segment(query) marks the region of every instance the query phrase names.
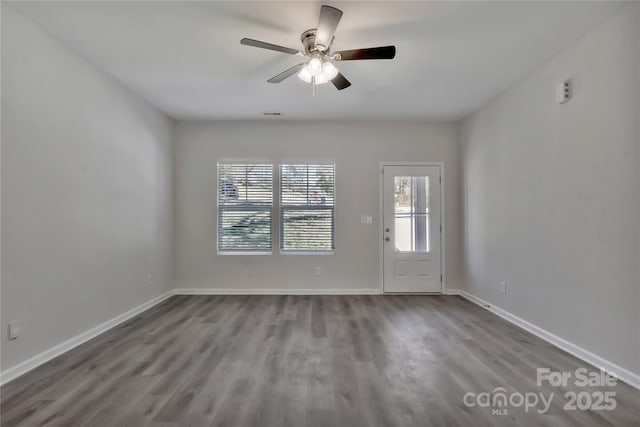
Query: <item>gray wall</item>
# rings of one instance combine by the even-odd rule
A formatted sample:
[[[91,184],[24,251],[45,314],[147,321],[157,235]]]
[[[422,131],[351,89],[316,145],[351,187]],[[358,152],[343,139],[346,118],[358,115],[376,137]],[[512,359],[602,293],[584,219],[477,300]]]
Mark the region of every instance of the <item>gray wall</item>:
[[[461,136],[465,217],[464,250],[467,291],[629,370],[640,372],[640,345],[638,338],[640,305],[639,248],[639,151],[640,90],[639,45],[640,41],[638,4],[631,4],[489,104],[464,122]],[[554,104],[555,84],[570,75],[574,80],[575,96],[568,104]],[[499,293],[500,280],[507,281],[507,294]]]
[[[449,289],[464,286],[468,291],[630,370],[640,372],[639,215],[640,118],[638,4],[631,5],[469,118],[462,125],[407,122],[252,122],[180,123],[172,136],[172,122],[2,4],[2,353],[2,371],[174,288],[265,289],[376,289],[379,285],[379,161],[445,161],[446,254]],[[216,256],[216,162],[222,158],[253,158],[278,162],[293,160],[335,160],[337,177],[337,249],[329,256]],[[577,93],[571,102],[560,107],[553,102],[556,81],[572,75]],[[18,341],[6,342],[6,323],[20,319],[24,333]],[[374,215],[373,225],[359,224],[362,214]],[[499,293],[498,281],[507,281],[507,294]],[[313,276],[315,265],[324,268],[322,276]]]
[[[9,368],[171,289],[171,238],[172,222],[171,123],[155,110],[140,102],[119,84],[97,70],[2,3],[2,315],[2,371]],[[22,335],[17,341],[6,341],[6,324],[12,320],[22,321]],[[151,273],[151,285],[146,282]]]
[[[379,163],[384,160],[407,161],[445,161],[446,258],[449,287],[459,288],[458,273],[460,269],[460,205],[457,130],[454,124],[432,124],[392,122],[379,123],[369,122],[255,122],[179,123],[176,133],[176,288],[289,289],[377,289],[380,283],[379,250]],[[286,160],[334,160],[336,165],[336,255],[321,256],[303,255],[279,255],[277,250],[270,256],[216,256],[216,164],[219,159],[255,158],[272,161],[275,165]],[[373,215],[374,224],[360,224],[360,215]],[[322,267],[323,275],[314,277],[314,266]]]

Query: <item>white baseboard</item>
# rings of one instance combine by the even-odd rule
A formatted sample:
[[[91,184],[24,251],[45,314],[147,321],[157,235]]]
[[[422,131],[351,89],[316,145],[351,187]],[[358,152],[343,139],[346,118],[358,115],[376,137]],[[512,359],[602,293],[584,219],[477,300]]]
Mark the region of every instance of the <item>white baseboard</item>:
[[[460,295],[466,299],[488,310],[510,322],[584,361],[604,371],[616,375],[618,379],[637,389],[640,389],[640,376],[597,355],[527,321],[516,316],[509,312],[494,305],[463,290],[458,290]]]
[[[374,295],[381,294],[380,289],[376,288],[368,289],[252,289],[198,288],[178,288],[157,297],[103,323],[21,363],[0,373],[0,385],[3,385],[62,354],[72,349],[160,303],[173,295]],[[459,295],[499,316],[580,359],[603,370],[614,374],[622,381],[640,390],[640,376],[543,329],[463,290],[457,289],[446,289],[444,295]]]
[[[365,289],[354,288],[348,289],[248,289],[226,288],[179,288],[174,290],[174,295],[376,295],[381,293],[379,288]]]
[[[62,354],[67,352],[95,337],[160,303],[173,295],[373,295],[382,293],[377,288],[371,289],[255,289],[191,288],[181,288],[172,290],[140,305],[97,326],[47,350],[0,373],[0,386],[9,382]]]
[[[58,356],[63,354],[114,327],[128,320],[165,300],[174,294],[174,291],[169,291],[103,323],[62,343],[51,348],[43,352],[0,373],[0,385],[3,385],[47,362]]]

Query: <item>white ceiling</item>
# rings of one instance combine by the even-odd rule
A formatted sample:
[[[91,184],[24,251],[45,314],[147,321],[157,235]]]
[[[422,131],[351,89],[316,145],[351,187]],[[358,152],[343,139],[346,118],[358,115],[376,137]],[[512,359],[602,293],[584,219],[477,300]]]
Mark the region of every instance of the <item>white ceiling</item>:
[[[263,112],[280,112],[288,119],[384,119],[452,120],[463,117],[482,105],[616,11],[622,4],[608,2],[233,2],[150,1],[130,2],[47,2],[12,2],[11,5],[100,68],[105,70],[147,101],[176,119],[247,119],[263,117]],[[303,31],[316,26],[320,7],[324,3],[337,7],[345,12],[335,35],[334,50],[396,44],[396,59],[381,61],[354,61],[337,63],[340,70],[354,85],[340,93],[330,84],[320,86],[320,98],[311,98],[311,87],[294,76],[277,85],[265,83],[267,79],[300,61],[300,57],[239,45],[240,38],[247,37],[301,49],[299,38]]]

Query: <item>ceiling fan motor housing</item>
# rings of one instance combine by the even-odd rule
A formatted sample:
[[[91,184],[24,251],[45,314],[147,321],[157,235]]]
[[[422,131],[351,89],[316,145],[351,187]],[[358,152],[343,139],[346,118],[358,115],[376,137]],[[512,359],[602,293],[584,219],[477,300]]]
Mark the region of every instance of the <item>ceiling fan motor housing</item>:
[[[315,52],[322,51],[322,49],[318,49],[315,44],[316,35],[317,33],[317,29],[310,29],[302,33],[301,37],[301,41],[305,50],[306,54],[309,55]],[[330,46],[325,46],[324,52],[328,51]],[[333,43],[333,37],[332,37],[330,45]]]

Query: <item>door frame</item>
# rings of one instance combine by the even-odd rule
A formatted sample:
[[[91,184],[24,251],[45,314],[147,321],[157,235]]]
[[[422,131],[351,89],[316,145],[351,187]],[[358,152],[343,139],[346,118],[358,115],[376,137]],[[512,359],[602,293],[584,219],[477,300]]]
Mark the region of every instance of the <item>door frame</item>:
[[[380,280],[379,289],[381,294],[385,294],[384,289],[384,194],[384,175],[383,171],[385,166],[436,166],[440,168],[440,207],[442,232],[440,233],[441,271],[442,277],[441,290],[439,294],[445,295],[446,291],[445,232],[446,232],[445,221],[445,191],[444,187],[445,179],[444,161],[426,161],[422,162],[410,161],[381,161],[379,167],[379,226],[380,276]],[[418,293],[421,294],[433,294],[431,293]]]

